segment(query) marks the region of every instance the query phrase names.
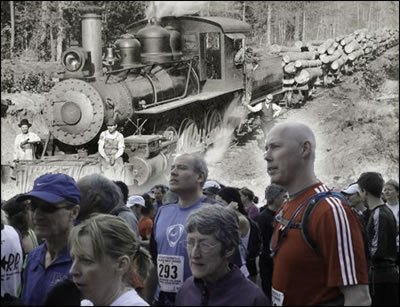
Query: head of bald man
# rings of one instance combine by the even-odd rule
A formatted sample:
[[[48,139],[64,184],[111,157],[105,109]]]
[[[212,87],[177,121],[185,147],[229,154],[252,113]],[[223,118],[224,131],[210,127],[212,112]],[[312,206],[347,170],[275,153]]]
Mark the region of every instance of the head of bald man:
[[[308,126],[300,123],[286,123],[277,125],[267,134],[265,158],[268,164],[268,174],[271,179],[271,183],[279,184],[285,187],[292,194],[291,190],[299,188],[303,184],[312,184],[308,181],[315,181],[314,167],[316,143],[314,134]]]

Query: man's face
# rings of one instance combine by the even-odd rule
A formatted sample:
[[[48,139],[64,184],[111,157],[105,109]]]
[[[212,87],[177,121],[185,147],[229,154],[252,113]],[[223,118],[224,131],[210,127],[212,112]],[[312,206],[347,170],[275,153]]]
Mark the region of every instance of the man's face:
[[[164,196],[161,190],[161,188],[155,188],[153,192],[154,192],[155,200],[159,202],[161,202],[163,200],[163,196]]]
[[[77,216],[79,212],[79,205],[67,205],[66,203],[62,203],[54,204],[48,203],[38,198],[32,198],[31,201],[30,206],[32,213],[32,218],[33,228],[35,232],[38,236],[46,239],[53,238],[63,238],[69,231],[72,226],[72,222]],[[52,211],[51,212],[46,209],[50,207],[58,210]],[[76,207],[73,210],[72,207]]]
[[[189,191],[194,191],[202,185],[203,176],[194,170],[194,163],[193,158],[187,155],[183,155],[176,158],[171,166],[171,170],[169,183],[169,187],[171,191],[177,193],[179,196],[179,193]]]
[[[398,195],[398,193],[393,185],[389,184],[385,184],[383,190],[383,194],[385,199],[387,200],[391,200],[395,201],[397,199]]]
[[[20,127],[23,134],[27,134],[29,130],[29,126],[27,125],[21,125],[21,127]]]
[[[364,203],[364,202],[361,197],[359,193],[357,191],[356,193],[348,195],[347,197],[349,201],[349,205],[352,207],[357,207],[359,204]]]
[[[107,128],[109,132],[110,133],[114,133],[112,132],[116,131],[117,125],[108,125]]]
[[[271,183],[279,184],[285,187],[289,186],[296,178],[297,173],[302,163],[301,148],[301,144],[286,132],[279,128],[275,128],[268,134],[266,142],[266,150],[264,158],[267,162],[267,172],[271,179]]]

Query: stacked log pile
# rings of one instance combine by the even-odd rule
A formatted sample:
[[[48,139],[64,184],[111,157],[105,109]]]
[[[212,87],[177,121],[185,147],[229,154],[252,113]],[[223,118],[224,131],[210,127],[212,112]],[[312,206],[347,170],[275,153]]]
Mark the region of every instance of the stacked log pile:
[[[311,88],[322,80],[324,86],[332,85],[339,80],[342,75],[350,74],[355,71],[363,68],[367,62],[382,54],[386,50],[398,44],[399,40],[399,31],[394,29],[383,29],[373,32],[368,32],[368,29],[359,29],[348,35],[343,35],[323,41],[295,42],[294,46],[290,47],[275,45],[271,46],[270,52],[282,55],[282,65],[284,74],[283,81],[284,88],[293,90],[298,89]]]

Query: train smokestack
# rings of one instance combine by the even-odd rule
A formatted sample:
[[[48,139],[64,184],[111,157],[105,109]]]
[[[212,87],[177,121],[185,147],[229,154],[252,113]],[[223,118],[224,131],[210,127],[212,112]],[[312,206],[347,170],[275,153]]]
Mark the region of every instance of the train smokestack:
[[[103,11],[103,9],[98,7],[85,7],[80,9],[82,21],[82,47],[86,50],[90,52],[91,56],[91,61],[94,67],[94,76],[98,77],[103,74],[102,69],[103,68],[102,61],[102,46],[101,23],[101,14]]]

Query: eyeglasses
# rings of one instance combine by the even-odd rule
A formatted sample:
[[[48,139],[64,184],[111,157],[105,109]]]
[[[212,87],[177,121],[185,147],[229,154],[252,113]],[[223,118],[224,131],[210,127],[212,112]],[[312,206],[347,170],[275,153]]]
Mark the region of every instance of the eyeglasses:
[[[208,243],[204,241],[200,241],[202,242],[198,242],[197,244],[198,250],[199,248],[201,252],[207,254],[205,253],[209,253],[220,243],[212,244]],[[181,244],[185,245],[189,252],[193,250],[195,246],[195,241],[193,240],[185,240],[181,242],[183,243]]]
[[[54,213],[59,210],[62,209],[69,209],[75,206],[76,204],[71,203],[64,206],[58,207],[54,204],[44,203],[44,202],[40,204],[40,203],[34,201],[30,203],[29,203],[28,207],[31,212],[32,210],[32,212],[39,208],[42,212],[49,213]]]

